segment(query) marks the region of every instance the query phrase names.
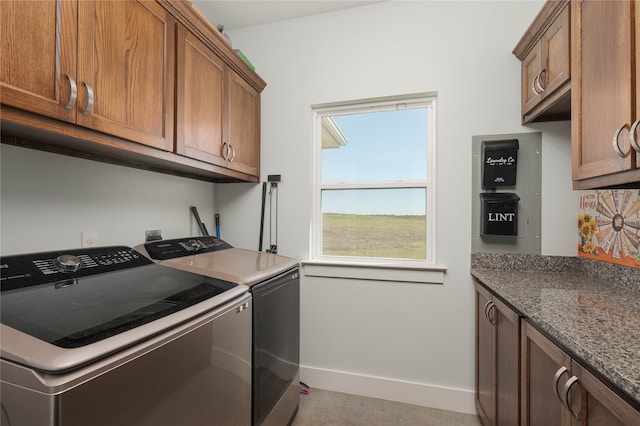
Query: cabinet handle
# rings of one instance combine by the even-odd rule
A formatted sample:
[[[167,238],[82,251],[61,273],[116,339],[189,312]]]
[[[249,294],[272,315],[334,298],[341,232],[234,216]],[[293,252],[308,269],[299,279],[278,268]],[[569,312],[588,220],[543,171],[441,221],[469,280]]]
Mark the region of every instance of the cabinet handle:
[[[228,160],[231,162],[233,162],[235,158],[235,148],[233,146],[229,145],[229,146],[231,153],[231,158]]]
[[[225,141],[223,144],[222,155],[224,160],[227,161],[229,160],[229,146]]]
[[[614,150],[620,157],[625,158],[630,152],[631,151],[624,152],[620,149],[619,142],[619,136],[622,131],[626,128],[626,124],[624,124],[615,132],[613,138],[612,143]]]
[[[84,111],[83,110],[83,115],[88,116],[92,113],[93,109],[94,101],[94,94],[93,90],[90,85],[89,85],[85,82],[83,82],[87,90],[87,97],[88,95],[87,105]]]
[[[484,308],[484,315],[487,320],[489,320],[488,312],[488,308],[491,303],[491,300],[488,300],[485,305]]]
[[[565,384],[563,388],[563,391],[564,403],[567,408],[573,417],[577,420],[579,420],[579,413],[577,414],[574,412],[569,401],[569,393],[571,388],[578,380],[577,376],[572,376]]]
[[[541,83],[540,84],[540,79],[542,75],[545,71],[545,69],[542,69],[539,73],[534,80],[540,94],[545,90]]]
[[[495,316],[492,318],[491,314],[492,310],[494,313],[495,311],[496,306],[494,302],[491,302],[491,303],[488,309],[487,314],[488,314],[487,317],[489,321],[492,325],[494,324]]]
[[[535,95],[540,95],[541,93],[537,90],[536,85],[536,81],[538,76],[537,76],[532,80],[532,84],[531,86],[532,90]]]
[[[568,371],[566,367],[562,366],[557,371],[554,376],[553,383],[553,389],[554,393],[558,399],[562,402],[562,399],[559,393],[558,388],[558,383],[560,379],[560,378],[564,373]]]
[[[71,110],[75,104],[77,100],[77,85],[75,81],[72,77],[67,74],[66,75],[67,79],[68,78],[70,86],[70,95],[68,103],[65,107],[66,110]]]
[[[636,152],[640,153],[640,147],[635,137],[636,131],[637,129],[640,124],[640,119],[637,119],[633,124],[630,131],[630,141],[631,145]]]

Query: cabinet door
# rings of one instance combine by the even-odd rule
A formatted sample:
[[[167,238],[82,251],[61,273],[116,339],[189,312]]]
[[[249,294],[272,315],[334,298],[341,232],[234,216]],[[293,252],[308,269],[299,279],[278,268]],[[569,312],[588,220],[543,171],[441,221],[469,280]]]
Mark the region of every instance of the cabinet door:
[[[546,32],[542,40],[541,45],[543,57],[544,70],[540,76],[540,84],[543,90],[543,96],[548,96],[570,79],[570,32],[569,7],[565,7],[563,11],[556,19]]]
[[[581,412],[581,416],[586,418],[572,419],[573,425],[606,426],[640,425],[640,412],[638,411],[585,369],[578,363],[574,361],[572,364],[572,374],[577,377],[578,381],[577,383],[581,389],[582,397],[579,403],[584,404],[584,407],[576,406],[571,409],[576,413]]]
[[[635,115],[636,123],[638,123],[634,133],[635,140],[637,143],[636,151],[636,167],[640,169],[640,152],[637,148],[640,148],[640,0],[636,0],[634,4],[635,8],[635,37],[636,35],[635,44],[636,48],[635,53],[636,80],[635,84],[636,90],[635,94],[636,104]]]
[[[496,425],[495,375],[495,370],[496,366],[495,357],[495,335],[493,325],[489,319],[487,312],[491,301],[490,295],[488,291],[476,284],[476,397],[476,406],[485,426]]]
[[[570,378],[571,358],[531,326],[523,320],[521,335],[521,353],[522,359],[521,370],[522,374],[521,381],[521,425],[528,426],[570,425],[570,413],[553,391],[554,385],[559,394],[563,384]],[[557,373],[564,367],[567,371],[556,378]],[[571,395],[569,400],[573,401],[575,397]]]
[[[542,69],[542,56],[541,45],[539,42],[526,57],[521,64],[521,70],[522,74],[521,78],[522,84],[521,92],[522,106],[522,112],[523,116],[532,110],[540,101],[542,97],[542,94],[537,85],[537,80]]]
[[[630,154],[629,132],[630,126],[633,121],[634,100],[632,91],[634,78],[632,61],[633,55],[632,47],[633,3],[628,1],[605,2],[594,0],[572,2],[573,30],[572,45],[573,50],[572,101],[572,137],[573,179],[577,180],[609,174],[630,169],[635,167],[635,155]]]
[[[172,150],[173,143],[174,67],[175,23],[166,10],[154,1],[103,1],[80,1],[78,8],[78,86],[79,93],[77,123],[92,129],[165,150]]]
[[[496,331],[496,345],[495,349],[497,358],[496,379],[497,391],[496,395],[497,403],[497,426],[519,426],[520,381],[520,331],[519,316],[512,310],[498,300],[494,298],[495,315],[490,308],[488,314],[491,321],[495,317],[494,324]]]
[[[476,283],[476,405],[479,413],[485,425],[515,426],[519,424],[519,365],[520,361],[519,352],[519,316],[507,306],[492,296],[486,289]]]
[[[234,170],[254,176],[259,176],[260,162],[260,93],[251,86],[236,73],[229,69],[228,78],[228,94],[227,143],[231,146],[232,153],[229,167]]]
[[[214,164],[226,167],[226,161],[223,157],[223,135],[225,84],[225,66],[221,59],[216,55],[203,43],[183,27],[178,26],[177,59],[176,138],[176,153]]]
[[[0,50],[2,59],[0,66],[0,97],[3,104],[62,120],[74,122],[76,115],[72,90],[76,83],[76,65],[77,3],[73,1],[51,0],[41,1],[3,0],[0,10]]]

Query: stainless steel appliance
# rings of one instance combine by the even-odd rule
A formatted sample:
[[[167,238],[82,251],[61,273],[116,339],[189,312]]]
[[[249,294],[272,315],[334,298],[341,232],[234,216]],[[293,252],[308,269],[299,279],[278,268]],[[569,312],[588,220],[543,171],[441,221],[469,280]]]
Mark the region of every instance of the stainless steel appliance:
[[[168,425],[249,425],[251,421],[251,297],[246,286],[154,264],[128,247],[106,247],[10,256],[1,258],[1,415],[0,422],[3,426],[38,425],[86,426],[105,425],[149,426]]]
[[[134,248],[160,264],[181,270],[192,272],[248,286],[253,297],[253,374],[252,425],[286,425],[292,422],[297,412],[299,401],[298,385],[299,377],[300,291],[298,261],[291,258],[270,253],[236,248],[215,237],[204,236],[191,238],[155,241]]]

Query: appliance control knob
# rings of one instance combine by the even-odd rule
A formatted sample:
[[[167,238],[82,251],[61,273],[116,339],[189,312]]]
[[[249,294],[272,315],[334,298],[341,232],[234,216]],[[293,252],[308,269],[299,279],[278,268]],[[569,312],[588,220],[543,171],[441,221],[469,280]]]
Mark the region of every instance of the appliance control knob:
[[[184,246],[187,251],[196,251],[200,249],[201,248],[201,244],[198,240],[192,239],[193,240],[189,240]]]
[[[82,265],[81,261],[77,256],[71,255],[61,255],[54,260],[54,265],[62,272],[74,272],[78,270]]]

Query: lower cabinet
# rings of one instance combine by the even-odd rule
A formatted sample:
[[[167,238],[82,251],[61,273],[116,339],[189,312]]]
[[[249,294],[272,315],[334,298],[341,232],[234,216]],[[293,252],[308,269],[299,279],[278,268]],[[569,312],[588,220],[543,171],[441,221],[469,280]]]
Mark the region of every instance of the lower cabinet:
[[[526,319],[503,303],[487,289],[476,282],[475,286],[476,330],[476,408],[484,426],[520,425],[525,426],[640,426],[640,411],[594,375],[585,367],[539,331]]]
[[[593,426],[640,425],[640,412],[594,376],[584,367],[538,331],[526,321],[522,321],[521,339],[522,367],[521,384],[521,425],[528,425],[567,425],[571,426],[586,425]]]
[[[518,425],[519,413],[519,335],[520,330],[518,314],[490,294],[485,288],[476,284],[476,406],[479,414],[485,426],[494,425]]]

